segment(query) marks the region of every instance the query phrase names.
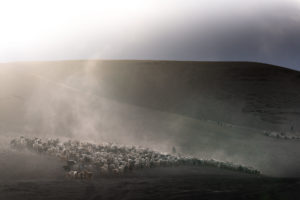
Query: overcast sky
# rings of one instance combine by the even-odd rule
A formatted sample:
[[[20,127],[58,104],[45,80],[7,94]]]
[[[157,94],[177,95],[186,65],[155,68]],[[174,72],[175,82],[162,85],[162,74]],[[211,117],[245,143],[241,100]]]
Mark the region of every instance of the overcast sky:
[[[145,59],[182,60],[253,61],[264,62],[288,67],[300,70],[300,0],[188,0],[113,0],[101,1],[51,0],[47,1],[39,0],[0,0],[0,62],[31,60],[58,60],[81,59]]]

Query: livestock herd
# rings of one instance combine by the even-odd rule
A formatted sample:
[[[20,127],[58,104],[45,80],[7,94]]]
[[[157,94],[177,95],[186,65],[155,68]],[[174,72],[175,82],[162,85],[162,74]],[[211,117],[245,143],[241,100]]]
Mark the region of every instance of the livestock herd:
[[[20,150],[29,150],[38,153],[56,157],[67,163],[63,167],[66,172],[66,177],[77,179],[91,179],[93,175],[119,175],[134,170],[146,168],[163,167],[170,167],[186,165],[194,165],[210,166],[252,174],[260,175],[259,171],[251,168],[226,162],[222,162],[214,160],[203,160],[188,156],[181,156],[175,153],[172,154],[162,153],[145,148],[130,146],[119,145],[111,143],[95,144],[73,140],[62,142],[58,139],[49,139],[43,140],[39,138],[22,137],[13,139],[10,144],[13,149]]]
[[[265,136],[272,137],[278,139],[293,140],[300,140],[300,138],[299,133],[291,132],[283,132],[267,131],[263,131],[263,133]]]

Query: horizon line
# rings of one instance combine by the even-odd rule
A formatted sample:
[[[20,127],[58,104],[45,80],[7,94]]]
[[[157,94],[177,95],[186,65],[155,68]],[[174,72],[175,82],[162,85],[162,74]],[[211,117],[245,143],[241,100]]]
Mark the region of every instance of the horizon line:
[[[145,61],[164,62],[199,62],[206,63],[204,62],[210,63],[208,62],[214,63],[212,62],[219,63],[252,63],[268,65],[272,66],[286,69],[294,71],[300,72],[300,70],[294,69],[296,68],[291,68],[283,66],[270,63],[256,61],[242,60],[185,60],[165,59],[108,59],[95,58],[91,59],[65,59],[45,60],[30,60],[14,61],[0,62],[0,64],[29,63],[48,62],[60,62],[89,61]]]

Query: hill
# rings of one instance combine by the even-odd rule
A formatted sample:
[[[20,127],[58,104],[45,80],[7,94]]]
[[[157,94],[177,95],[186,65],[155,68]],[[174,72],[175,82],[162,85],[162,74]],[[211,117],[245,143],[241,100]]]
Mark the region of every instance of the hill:
[[[170,151],[174,145],[179,153],[189,154],[202,158],[213,158],[223,161],[228,161],[254,167],[266,174],[281,176],[291,176],[300,175],[299,141],[288,141],[267,137],[263,134],[263,130],[288,131],[298,135],[300,121],[299,108],[300,92],[300,72],[294,71],[280,67],[257,63],[241,62],[189,62],[167,61],[103,61],[91,60],[84,61],[30,62],[1,64],[0,73],[0,127],[1,137],[13,137],[21,135],[55,136],[95,141],[111,141],[119,143],[147,146],[162,151]]]
[[[18,63],[18,65],[25,66],[41,76],[57,81],[65,81],[66,77],[75,76],[88,78],[93,81],[93,92],[98,95],[130,104],[187,116],[197,119],[206,119],[253,127],[280,130],[289,130],[292,126],[293,130],[299,130],[300,110],[300,72],[280,67],[260,63],[242,62],[189,62],[167,61],[64,61],[62,62],[28,63]],[[73,87],[84,90],[74,81],[67,83]]]

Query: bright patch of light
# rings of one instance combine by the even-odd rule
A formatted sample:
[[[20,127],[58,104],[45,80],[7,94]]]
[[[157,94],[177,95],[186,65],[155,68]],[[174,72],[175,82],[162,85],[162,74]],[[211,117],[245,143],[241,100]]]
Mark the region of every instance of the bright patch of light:
[[[80,58],[86,54],[87,49],[93,49],[97,45],[98,50],[109,52],[113,54],[121,49],[120,45],[126,50],[131,48],[132,43],[143,45],[143,42],[150,38],[156,38],[158,34],[168,31],[172,33],[180,30],[185,31],[192,27],[200,27],[204,30],[212,26],[219,26],[219,24],[227,26],[226,22],[231,22],[243,18],[257,16],[255,12],[261,8],[267,8],[284,1],[278,0],[255,0],[251,1],[229,0],[213,0],[209,1],[205,0],[25,0],[0,0],[0,62],[28,59],[50,59],[59,57],[65,59],[69,59],[67,55],[73,52],[72,58]],[[286,0],[287,4],[294,4],[300,0]],[[299,16],[292,16],[295,20],[299,20]]]
[[[136,0],[116,1],[117,0],[103,1],[95,1],[53,0],[49,1],[35,0],[0,0],[0,56],[2,59],[10,53],[17,53],[22,50],[26,49],[35,53],[42,46],[47,46],[50,48],[65,43],[81,35],[93,37],[93,33],[102,30],[103,35],[117,30],[121,31],[123,27],[135,24],[147,17],[147,12],[152,11],[158,2],[156,1],[148,1],[150,2]]]

